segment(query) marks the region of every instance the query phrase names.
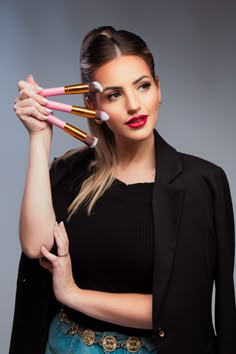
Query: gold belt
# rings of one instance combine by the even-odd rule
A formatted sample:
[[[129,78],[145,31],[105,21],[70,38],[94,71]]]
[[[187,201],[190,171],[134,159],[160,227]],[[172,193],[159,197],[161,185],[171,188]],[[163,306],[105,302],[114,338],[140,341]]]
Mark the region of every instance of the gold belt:
[[[77,335],[81,336],[83,341],[86,345],[90,346],[94,344],[98,344],[102,346],[105,351],[109,352],[113,352],[118,348],[122,348],[127,349],[128,352],[134,353],[138,351],[144,343],[138,337],[132,336],[125,341],[118,342],[114,336],[105,336],[101,339],[96,338],[96,335],[94,331],[89,329],[82,329],[75,323],[69,319],[62,308],[59,314],[59,318],[60,322],[64,322],[72,325],[67,333],[73,335]]]

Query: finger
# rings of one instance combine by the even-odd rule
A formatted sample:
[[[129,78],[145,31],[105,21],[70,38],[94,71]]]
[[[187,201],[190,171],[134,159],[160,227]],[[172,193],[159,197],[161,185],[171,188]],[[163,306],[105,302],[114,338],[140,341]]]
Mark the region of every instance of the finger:
[[[26,120],[30,118],[35,118],[42,121],[48,119],[47,114],[43,114],[36,109],[36,108],[32,106],[33,107],[23,107],[23,108],[16,105],[14,105],[14,109],[16,113],[16,114],[22,121]]]
[[[26,82],[31,83],[29,84],[33,85],[37,92],[39,91],[39,93],[42,89],[43,88],[39,86],[35,81],[32,74],[31,74],[26,78]]]
[[[24,100],[15,101],[13,108],[16,112],[18,110],[21,114],[27,108],[32,108],[32,115],[35,116],[36,111],[38,111],[36,115],[38,119],[38,113],[40,113],[43,115],[45,115],[46,116],[41,118],[43,119],[44,118],[46,119],[48,114],[52,113],[52,110],[47,108],[43,106],[37,102],[32,98],[28,98]]]
[[[44,257],[50,262],[53,264],[57,259],[57,256],[49,252],[46,248],[47,247],[42,246],[41,248],[41,252]]]
[[[53,269],[51,263],[47,260],[44,258],[43,259],[39,259],[39,262],[42,267],[47,270],[51,272],[52,272]]]
[[[61,232],[64,239],[66,245],[68,246],[69,244],[68,236],[66,230],[65,226],[63,221],[61,221],[58,226]]]
[[[36,84],[36,85],[29,82],[28,81],[20,80],[18,83],[18,91],[20,91],[25,88],[30,88],[36,91],[36,92],[40,92],[42,89],[42,87],[41,87]]]
[[[58,256],[64,256],[68,254],[68,248],[66,244],[64,242],[62,238],[61,233],[57,230],[56,230],[54,235],[57,246],[57,252]]]
[[[24,86],[19,92],[17,98],[18,96],[19,100],[23,100],[25,99],[32,98],[37,102],[42,105],[44,105],[48,103],[48,100],[44,97],[40,96],[34,88],[30,86]]]
[[[63,234],[60,229],[57,223],[55,226],[54,233],[54,235],[57,246],[57,252],[59,256],[67,255],[68,253],[68,247]]]
[[[37,86],[37,84],[34,79],[32,74],[30,74],[26,79],[27,82],[32,84],[33,85]]]

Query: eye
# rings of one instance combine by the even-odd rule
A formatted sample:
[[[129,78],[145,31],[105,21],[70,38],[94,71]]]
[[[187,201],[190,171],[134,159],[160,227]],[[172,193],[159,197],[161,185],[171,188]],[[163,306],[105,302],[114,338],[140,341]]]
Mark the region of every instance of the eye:
[[[107,99],[110,101],[116,100],[120,95],[121,97],[121,93],[119,92],[114,92],[110,94],[107,96]]]
[[[142,84],[138,86],[138,89],[142,91],[146,91],[150,88],[151,84],[150,82],[144,82],[146,83],[142,83]]]

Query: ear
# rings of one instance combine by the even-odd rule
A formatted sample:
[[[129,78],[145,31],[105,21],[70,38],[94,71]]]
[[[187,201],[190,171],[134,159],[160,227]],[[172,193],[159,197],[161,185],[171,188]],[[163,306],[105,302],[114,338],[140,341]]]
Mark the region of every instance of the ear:
[[[161,91],[160,79],[159,76],[156,76],[155,79],[156,79],[156,83],[158,88],[159,94],[159,104],[163,103],[162,102],[162,98]]]
[[[92,101],[89,97],[86,96],[85,98],[85,102],[87,107],[92,110],[95,110],[95,107]]]

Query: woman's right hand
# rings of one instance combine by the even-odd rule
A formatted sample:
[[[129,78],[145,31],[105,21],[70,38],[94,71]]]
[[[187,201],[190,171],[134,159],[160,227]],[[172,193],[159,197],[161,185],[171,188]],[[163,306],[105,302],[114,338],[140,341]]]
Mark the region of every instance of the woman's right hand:
[[[28,131],[30,135],[36,134],[44,132],[51,132],[52,129],[50,124],[46,121],[47,119],[47,115],[53,111],[43,106],[47,103],[47,99],[39,95],[42,88],[37,85],[33,78],[31,74],[25,81],[21,80],[18,84],[18,90],[19,92],[14,102],[14,109],[18,118],[19,118],[24,125]]]

